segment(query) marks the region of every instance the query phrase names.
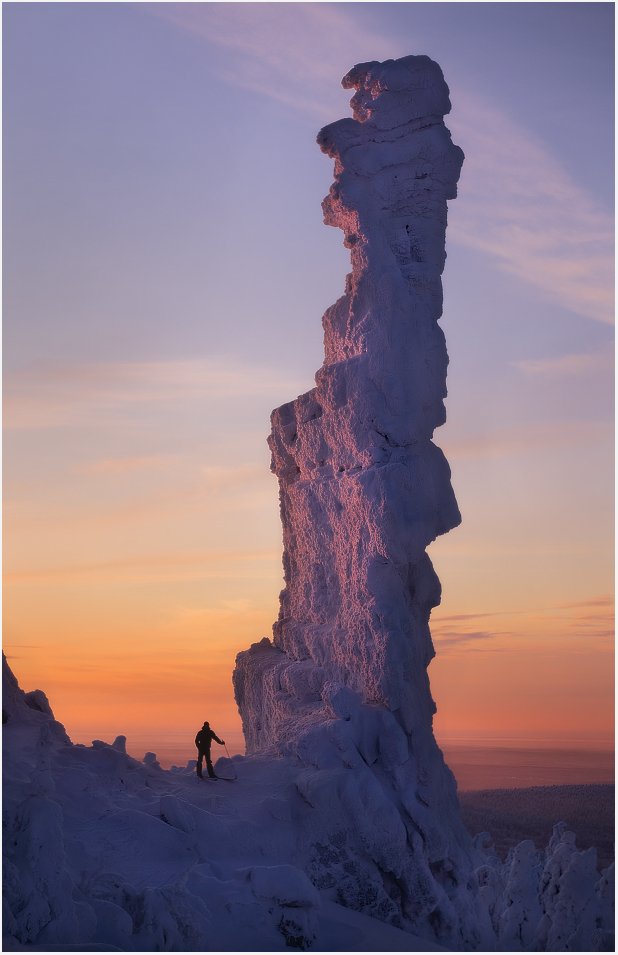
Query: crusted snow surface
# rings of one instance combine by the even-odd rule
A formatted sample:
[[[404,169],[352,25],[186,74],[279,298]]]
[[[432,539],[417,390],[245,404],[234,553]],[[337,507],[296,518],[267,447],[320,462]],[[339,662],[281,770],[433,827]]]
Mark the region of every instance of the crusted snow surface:
[[[22,694],[7,666],[4,671],[3,950],[88,951],[280,951],[292,949],[323,951],[433,951],[445,948],[386,921],[375,907],[387,884],[359,851],[353,816],[332,830],[332,781],[318,770],[301,769],[290,757],[267,755],[220,760],[215,766],[221,775],[238,776],[235,782],[199,780],[190,768],[161,769],[156,760],[138,761],[127,754],[125,745],[96,741],[92,746],[72,745],[41,694]],[[473,905],[489,950],[612,950],[613,866],[599,877],[593,851],[577,852],[572,834],[559,824],[544,854],[526,842],[515,848],[505,864],[479,844],[471,883],[478,888]],[[370,817],[367,825],[378,824],[388,853],[388,838],[397,840],[397,829]],[[356,801],[367,804],[362,787]],[[372,910],[383,920],[367,917]]]
[[[437,946],[357,913],[348,913],[338,904],[336,892],[320,890],[308,875],[311,849],[306,840],[316,819],[307,827],[301,821],[312,814],[297,788],[290,762],[282,758],[218,760],[220,774],[239,777],[235,782],[200,780],[188,767],[165,772],[154,759],[136,760],[126,753],[124,744],[95,741],[92,746],[73,745],[53,715],[43,694],[23,694],[3,660],[4,879],[3,950],[254,951],[301,950],[435,950]]]

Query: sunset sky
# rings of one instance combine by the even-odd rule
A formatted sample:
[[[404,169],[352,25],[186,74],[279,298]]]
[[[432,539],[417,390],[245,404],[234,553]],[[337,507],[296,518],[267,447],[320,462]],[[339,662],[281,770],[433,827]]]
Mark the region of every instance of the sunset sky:
[[[610,740],[613,730],[613,3],[23,4],[4,4],[4,371],[5,403],[4,646],[23,689],[43,688],[74,742],[127,735],[131,754],[154,750],[166,761],[193,757],[193,735],[205,717],[236,752],[244,748],[230,681],[236,652],[271,632],[282,582],[278,498],[266,443],[271,409],[310,388],[322,358],[321,314],[342,292],[349,261],[340,232],[323,226],[320,204],[332,180],[332,164],[314,143],[318,128],[350,113],[340,79],[354,63],[424,52],[441,63],[454,107],[446,122],[466,156],[457,200],[450,202],[443,325],[450,357],[446,426],[434,436],[450,461],[464,524],[429,549],[443,586],[443,601],[432,617],[437,656],[430,668],[438,739]]]

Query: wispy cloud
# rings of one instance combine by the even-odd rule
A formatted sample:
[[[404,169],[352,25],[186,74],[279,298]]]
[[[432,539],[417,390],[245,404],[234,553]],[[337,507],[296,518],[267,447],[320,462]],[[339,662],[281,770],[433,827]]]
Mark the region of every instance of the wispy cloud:
[[[261,462],[253,464],[242,464],[235,467],[205,465],[201,469],[206,487],[210,493],[215,493],[245,486],[254,487],[257,483],[266,484],[270,488],[272,484],[271,475],[264,468]]]
[[[286,375],[275,369],[247,363],[221,356],[198,359],[145,362],[89,363],[28,369],[5,376],[5,426],[9,429],[53,428],[121,420],[128,425],[131,421],[126,412],[138,412],[146,406],[160,404],[167,407],[182,402],[231,400],[270,397],[272,405],[302,390],[306,383]]]
[[[432,623],[441,626],[448,624],[456,623],[490,617],[497,617],[511,616],[527,612],[520,610],[513,611],[509,610],[499,611],[471,613],[450,614],[444,615],[437,611],[433,611],[431,617]]]
[[[547,299],[584,317],[611,324],[613,320],[613,223],[611,211],[600,207],[578,183],[574,182],[545,145],[489,102],[459,89],[456,98],[457,109],[449,122],[455,140],[463,147],[466,157],[457,202],[451,207],[449,238],[482,251],[495,259],[500,268],[539,290]]]
[[[609,371],[613,368],[613,355],[608,351],[598,351],[600,352],[570,354],[554,357],[538,359],[529,359],[513,362],[513,366],[528,376],[551,377],[555,378],[594,375]]]
[[[485,458],[493,458],[526,453],[532,450],[544,451],[564,447],[587,446],[598,442],[606,444],[614,430],[608,421],[584,421],[544,422],[506,428],[501,430],[461,436],[444,436],[443,440],[438,442],[450,459]]]
[[[131,580],[150,581],[212,579],[218,580],[239,579],[271,579],[274,570],[279,571],[281,559],[279,552],[263,550],[259,551],[209,552],[199,553],[151,555],[143,554],[125,558],[33,568],[9,570],[4,574],[5,584],[25,584],[50,581],[71,583],[77,580],[91,579],[100,580]]]
[[[442,652],[455,651],[461,649],[468,650],[472,647],[482,643],[484,649],[494,650],[499,648],[490,646],[486,646],[487,641],[491,641],[498,637],[510,636],[506,631],[497,632],[489,631],[458,631],[454,630],[446,631],[442,631],[436,628],[432,633],[435,646],[438,652]]]
[[[201,524],[205,527],[225,524],[229,534],[238,534],[241,526],[245,525],[245,535],[251,536],[266,514],[276,521],[277,495],[276,484],[265,459],[263,466],[239,463],[239,477],[233,477],[233,468],[229,468],[229,482],[218,476],[213,480],[203,477],[190,458],[179,458],[181,465],[174,475],[165,475],[162,482],[146,483],[140,474],[138,480],[126,482],[119,495],[108,492],[117,484],[107,479],[100,485],[87,485],[86,480],[65,482],[59,487],[54,483],[53,507],[41,494],[34,500],[15,498],[6,502],[7,531],[14,542],[27,534],[36,536],[44,531],[46,540],[52,540],[54,535],[77,540],[85,534],[91,535],[108,534],[114,529],[132,527],[135,534],[148,534],[150,528],[163,526],[167,523],[185,528]]]
[[[614,607],[614,599],[613,595],[599,595],[599,596],[582,601],[562,605],[564,609],[574,609],[596,607],[603,608]]]
[[[564,636],[575,635],[584,639],[584,649],[590,640],[599,640],[603,644],[611,643],[615,633],[614,604],[613,596],[605,595],[578,602],[564,604],[556,608],[550,608],[543,616],[545,620],[551,621],[560,627]]]
[[[545,299],[581,316],[613,325],[614,303],[614,231],[611,210],[600,207],[582,187],[572,179],[545,145],[489,102],[460,89],[456,98],[457,109],[448,122],[454,138],[466,153],[457,202],[450,206],[448,239],[484,252],[494,260],[499,268],[538,290]]]
[[[455,141],[463,147],[466,157],[457,203],[451,206],[449,239],[486,253],[498,267],[538,290],[544,298],[582,316],[611,324],[613,317],[613,224],[611,210],[600,208],[581,185],[573,180],[547,146],[486,98],[471,93],[459,82],[454,97],[455,111],[448,121]],[[151,11],[207,42],[217,54],[211,67],[224,81],[305,112],[322,125],[342,115],[343,98],[339,86],[340,75],[356,62],[402,56],[409,52],[409,38],[381,34],[364,26],[345,5],[309,4],[180,4],[151,5]]]
[[[200,38],[225,56],[215,58],[211,65],[218,77],[232,85],[285,104],[309,115],[322,125],[339,117],[339,111],[351,94],[341,91],[340,80],[352,63],[348,63],[351,48],[357,61],[403,56],[404,50],[400,40],[380,36],[364,27],[338,5],[305,3],[283,4],[258,4],[246,3],[220,4],[178,3],[150,5],[151,13]]]
[[[613,599],[610,595],[600,595],[576,602],[545,607],[529,606],[524,609],[489,612],[485,611],[440,615],[440,611],[432,613],[431,630],[437,652],[451,652],[462,649],[468,652],[472,649],[487,651],[526,646],[526,653],[547,653],[559,646],[561,653],[580,654],[590,653],[592,647],[595,652],[611,652],[614,632]],[[474,626],[476,621],[484,621],[488,617],[501,618],[508,629],[489,630]],[[490,642],[492,638],[502,638],[494,647]]]
[[[167,455],[146,455],[142,456],[131,456],[100,459],[76,465],[74,469],[76,474],[89,476],[110,476],[130,474],[137,472],[159,470],[164,467],[172,457]]]

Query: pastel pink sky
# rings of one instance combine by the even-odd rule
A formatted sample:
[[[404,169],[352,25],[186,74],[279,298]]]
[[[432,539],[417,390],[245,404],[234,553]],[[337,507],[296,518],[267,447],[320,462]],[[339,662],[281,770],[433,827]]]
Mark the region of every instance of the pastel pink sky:
[[[313,142],[319,127],[349,112],[339,79],[355,61],[426,52],[440,62],[451,89],[453,112],[446,121],[466,155],[458,199],[450,204],[443,326],[450,355],[446,425],[434,437],[448,457],[464,523],[429,549],[443,586],[443,605],[432,616],[437,655],[430,668],[439,739],[612,740],[613,731],[613,9],[611,4],[237,4],[165,4],[17,4],[5,8],[5,651],[24,689],[43,687],[75,742],[126,734],[130,753],[154,750],[168,760],[190,758],[195,729],[207,718],[238,752],[243,746],[230,680],[236,652],[271,632],[283,578],[277,492],[265,440],[271,409],[310,388],[322,358],[321,314],[341,293],[349,260],[338,233],[322,225],[320,203],[332,179],[331,165]]]

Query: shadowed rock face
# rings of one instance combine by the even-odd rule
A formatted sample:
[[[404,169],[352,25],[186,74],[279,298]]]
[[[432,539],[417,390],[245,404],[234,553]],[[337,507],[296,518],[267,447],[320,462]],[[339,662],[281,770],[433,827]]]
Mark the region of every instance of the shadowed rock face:
[[[326,126],[317,137],[321,150],[335,160],[335,180],[323,204],[325,223],[342,228],[353,266],[342,297],[323,315],[325,358],[314,389],[272,412],[272,469],[279,477],[285,583],[272,643],[266,638],[238,656],[234,683],[249,753],[274,751],[291,754],[320,772],[343,774],[323,787],[360,828],[360,841],[381,869],[396,872],[401,885],[398,912],[439,922],[438,938],[458,929],[459,917],[444,896],[454,896],[469,872],[469,842],[459,819],[454,781],[432,736],[434,706],[426,670],[434,652],[429,629],[430,612],[440,601],[440,584],[425,550],[429,543],[461,522],[445,457],[431,441],[434,429],[444,423],[448,355],[440,325],[448,198],[454,198],[464,154],[453,143],[441,117],[450,110],[449,93],[439,66],[425,56],[356,65],[342,82],[356,91],[351,101],[354,117]],[[383,821],[373,835],[366,819],[371,813]],[[313,780],[306,800],[320,802]]]

